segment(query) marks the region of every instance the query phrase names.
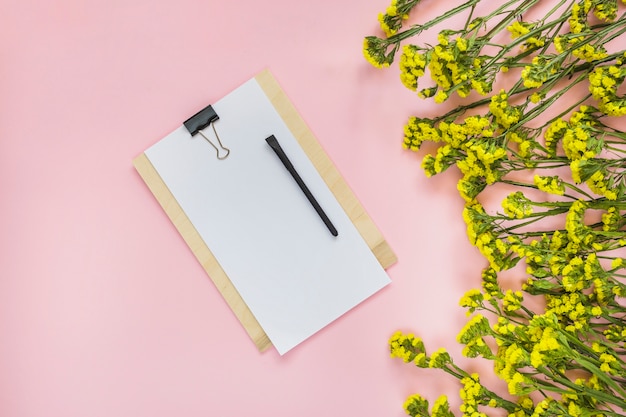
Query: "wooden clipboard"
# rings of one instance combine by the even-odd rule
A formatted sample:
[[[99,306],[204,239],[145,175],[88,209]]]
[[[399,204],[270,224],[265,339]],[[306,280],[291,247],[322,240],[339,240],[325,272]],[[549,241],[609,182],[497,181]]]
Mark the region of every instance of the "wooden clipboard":
[[[376,226],[347,184],[269,70],[264,70],[255,77],[258,83],[326,183],[381,265],[385,269],[397,261],[397,257]],[[218,262],[155,169],[144,152],[133,160],[133,165],[156,198],[166,213],[245,329],[259,350],[263,351],[272,346],[270,340],[241,297]]]

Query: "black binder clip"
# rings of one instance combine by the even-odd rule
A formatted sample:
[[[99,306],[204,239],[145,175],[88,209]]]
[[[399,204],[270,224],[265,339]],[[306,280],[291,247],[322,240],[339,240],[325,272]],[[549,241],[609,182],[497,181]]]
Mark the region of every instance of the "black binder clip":
[[[218,160],[222,160],[228,157],[230,150],[223,145],[215,128],[214,123],[215,121],[219,120],[219,117],[211,105],[209,105],[184,122],[184,125],[191,135],[192,137],[199,133],[216,151]],[[204,134],[203,130],[210,125],[212,126],[219,148],[215,144],[215,143]]]

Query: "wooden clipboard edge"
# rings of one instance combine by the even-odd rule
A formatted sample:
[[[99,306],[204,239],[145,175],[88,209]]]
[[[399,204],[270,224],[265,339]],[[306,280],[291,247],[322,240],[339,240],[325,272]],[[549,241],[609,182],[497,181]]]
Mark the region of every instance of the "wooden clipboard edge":
[[[266,334],[226,274],[174,197],[146,155],[143,153],[133,160],[133,165],[185,241],[242,325],[261,353],[273,345]]]
[[[302,118],[269,70],[265,69],[258,74],[255,78],[281,117],[301,146],[362,236],[383,268],[387,268],[397,262],[397,256],[387,242],[382,234],[359,201]]]

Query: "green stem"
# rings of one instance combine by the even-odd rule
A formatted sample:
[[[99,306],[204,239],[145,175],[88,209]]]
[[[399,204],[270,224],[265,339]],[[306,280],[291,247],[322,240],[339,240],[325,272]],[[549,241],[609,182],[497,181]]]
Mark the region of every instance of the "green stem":
[[[459,13],[470,7],[474,7],[478,4],[480,0],[468,0],[467,2],[460,5],[429,21],[422,25],[419,24],[413,25],[408,29],[402,32],[399,32],[389,37],[388,40],[391,43],[398,43],[413,36],[417,35],[443,21]]]
[[[536,370],[546,375],[556,382],[565,386],[576,392],[586,391],[592,397],[601,400],[606,403],[613,404],[623,409],[626,409],[626,401],[616,396],[605,393],[605,392],[577,385],[566,377],[553,372],[549,367],[540,366]],[[597,372],[592,372],[604,381],[605,374],[597,368]],[[620,394],[623,392],[620,388]],[[611,380],[612,385],[615,385]]]

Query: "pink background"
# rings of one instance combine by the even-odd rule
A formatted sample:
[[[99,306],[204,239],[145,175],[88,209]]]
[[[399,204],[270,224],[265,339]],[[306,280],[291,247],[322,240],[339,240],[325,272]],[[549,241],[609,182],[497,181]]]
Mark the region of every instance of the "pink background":
[[[454,339],[465,317],[457,301],[466,290],[477,286],[483,261],[467,241],[461,214],[463,204],[455,191],[455,172],[427,180],[420,168],[421,156],[401,149],[402,131],[407,116],[433,109],[399,84],[398,69],[376,70],[362,58],[363,36],[378,32],[377,14],[388,6],[388,1],[333,0],[313,2],[184,0],[3,0],[0,30],[0,335],[0,417],[164,416],[403,416],[403,400],[416,390],[433,399],[442,391],[457,392],[451,380],[388,358],[387,339],[398,328],[422,335],[431,351],[443,345],[456,354],[460,350]],[[259,353],[134,169],[131,160],[203,106],[218,99],[266,67],[270,69],[398,255],[399,262],[388,270],[393,284],[281,358],[274,349]],[[420,10],[424,16],[434,16],[447,6],[429,1]]]

